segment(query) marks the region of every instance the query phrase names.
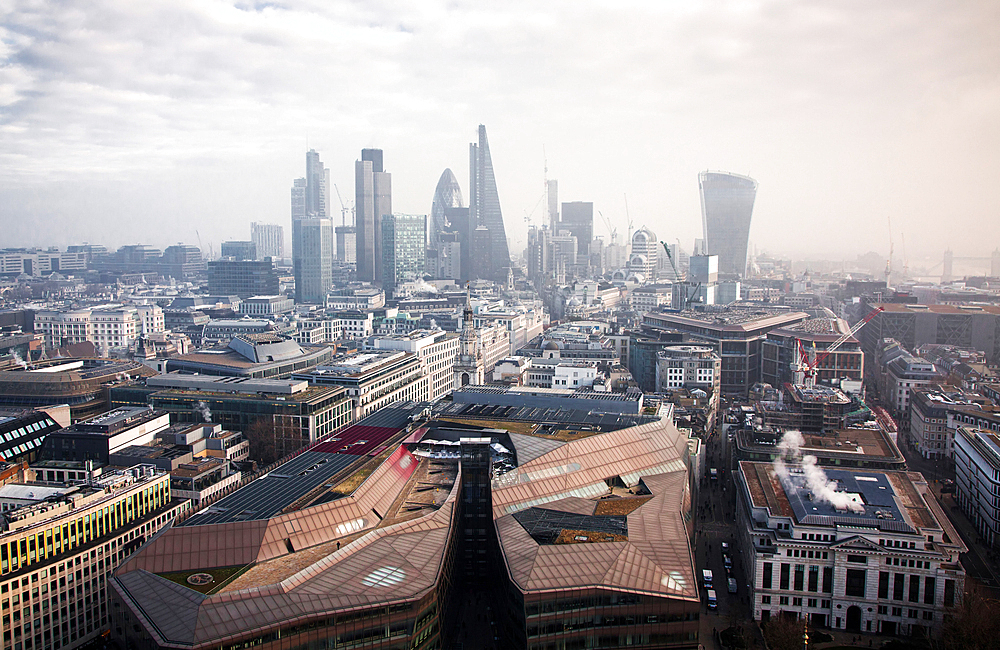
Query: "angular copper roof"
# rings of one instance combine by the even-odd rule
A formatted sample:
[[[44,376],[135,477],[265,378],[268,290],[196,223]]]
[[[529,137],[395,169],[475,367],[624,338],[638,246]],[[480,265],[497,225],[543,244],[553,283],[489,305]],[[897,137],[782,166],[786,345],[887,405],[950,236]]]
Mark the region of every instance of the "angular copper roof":
[[[601,587],[697,601],[699,597],[684,511],[689,508],[685,439],[668,419],[569,442],[495,479],[493,486],[493,503],[496,526],[510,577],[524,592],[591,587]],[[628,541],[556,544],[539,544],[511,514],[534,506],[576,514],[593,514],[598,503],[595,499],[608,491],[605,479],[619,476],[628,486],[641,482],[653,496],[627,515]]]

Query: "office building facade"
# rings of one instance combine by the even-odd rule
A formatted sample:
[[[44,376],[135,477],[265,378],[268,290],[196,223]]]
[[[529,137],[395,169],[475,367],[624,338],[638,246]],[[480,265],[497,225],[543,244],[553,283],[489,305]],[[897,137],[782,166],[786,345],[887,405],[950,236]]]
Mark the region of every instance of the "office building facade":
[[[381,216],[392,214],[391,197],[391,174],[385,171],[383,165],[383,152],[379,149],[363,149],[361,160],[356,161],[355,167],[356,195],[355,211],[357,276],[359,280],[369,282],[381,282],[382,269],[381,252],[382,241],[381,230]]]
[[[593,238],[593,202],[576,201],[562,203],[562,219],[557,229],[568,231],[577,239],[577,249],[579,255],[589,255]]]
[[[699,174],[699,179],[704,235],[708,255],[719,255],[719,273],[745,277],[750,227],[757,186],[757,182],[752,178],[731,173],[706,171]]]
[[[268,257],[276,259],[280,259],[284,257],[284,231],[281,225],[253,222],[251,225],[251,240],[256,247],[257,259],[264,259]]]
[[[388,214],[381,217],[382,251],[382,281],[384,290],[388,293],[404,280],[413,280],[418,278],[425,272],[427,215],[416,215]]]
[[[470,218],[475,227],[483,227],[488,230],[489,242],[488,260],[483,263],[483,278],[501,281],[505,280],[510,263],[510,256],[485,126],[479,124],[478,135],[478,143],[470,143]]]
[[[259,295],[273,295],[279,292],[279,276],[270,258],[263,261],[242,261],[220,260],[208,262],[208,280],[209,292],[213,295],[236,295],[243,299]]]

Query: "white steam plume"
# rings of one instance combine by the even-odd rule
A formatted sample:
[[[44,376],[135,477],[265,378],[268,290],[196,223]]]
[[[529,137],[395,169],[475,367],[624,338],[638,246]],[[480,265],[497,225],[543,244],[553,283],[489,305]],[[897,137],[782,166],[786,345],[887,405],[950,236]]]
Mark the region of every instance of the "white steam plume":
[[[804,438],[799,431],[787,431],[778,444],[779,454],[772,464],[775,471],[782,480],[790,480],[811,491],[815,500],[828,503],[838,509],[846,509],[856,513],[864,513],[864,506],[847,493],[837,491],[837,483],[829,479],[822,468],[818,466],[816,457],[812,455],[802,455],[801,448],[804,443]],[[799,484],[788,471],[786,461],[801,466],[804,484]]]
[[[19,364],[24,370],[28,370],[29,368],[28,364],[24,361],[18,353],[16,349],[11,349],[11,354],[15,362]]]
[[[199,401],[194,405],[193,409],[200,414],[203,418],[205,422],[212,423],[212,415],[210,410],[207,404],[203,401]]]

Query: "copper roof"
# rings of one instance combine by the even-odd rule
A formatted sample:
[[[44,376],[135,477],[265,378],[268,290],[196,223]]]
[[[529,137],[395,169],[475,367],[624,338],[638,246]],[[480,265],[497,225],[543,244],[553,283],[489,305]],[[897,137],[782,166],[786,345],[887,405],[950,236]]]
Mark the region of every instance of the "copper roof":
[[[569,442],[522,465],[493,481],[493,504],[496,526],[510,578],[524,591],[602,587],[683,599],[698,599],[693,559],[683,514],[690,496],[687,491],[686,440],[667,419]],[[534,506],[577,514],[595,513],[599,497],[608,491],[606,479],[618,476],[627,484],[642,483],[652,495],[627,515],[628,540],[573,544],[539,544],[512,514]]]

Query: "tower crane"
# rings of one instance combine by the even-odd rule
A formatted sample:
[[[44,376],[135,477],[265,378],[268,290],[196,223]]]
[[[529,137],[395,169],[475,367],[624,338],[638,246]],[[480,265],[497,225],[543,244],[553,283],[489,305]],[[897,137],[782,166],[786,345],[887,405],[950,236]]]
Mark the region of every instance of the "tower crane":
[[[333,184],[342,208],[342,226],[346,226],[346,218],[348,213],[352,211],[352,208],[348,208],[344,203],[338,188],[336,184]],[[356,225],[354,223],[354,218],[352,217],[352,225]]]
[[[665,240],[661,242],[674,273],[676,283],[683,289],[684,282],[678,270],[669,247]],[[686,309],[693,303],[698,301],[696,298],[702,282],[699,282],[693,285],[690,292],[685,291],[683,308]]]
[[[627,200],[627,194],[624,194],[624,198],[625,208],[627,223],[627,240],[626,245],[630,247],[631,245],[631,238],[632,234],[633,222],[629,215]]]
[[[609,219],[603,215],[603,213],[598,209],[598,213],[604,222],[608,229],[610,237],[610,243],[615,244],[617,240],[617,228],[613,227]]]
[[[878,314],[884,310],[882,307],[877,307],[859,321],[846,333],[842,335],[834,342],[820,353],[816,354],[815,346],[813,346],[811,353],[807,352],[801,339],[796,339],[796,360],[792,365],[792,369],[796,376],[796,382],[810,386],[815,385],[817,372],[821,363],[830,355],[856,334]],[[798,381],[798,376],[801,372],[802,381]]]

